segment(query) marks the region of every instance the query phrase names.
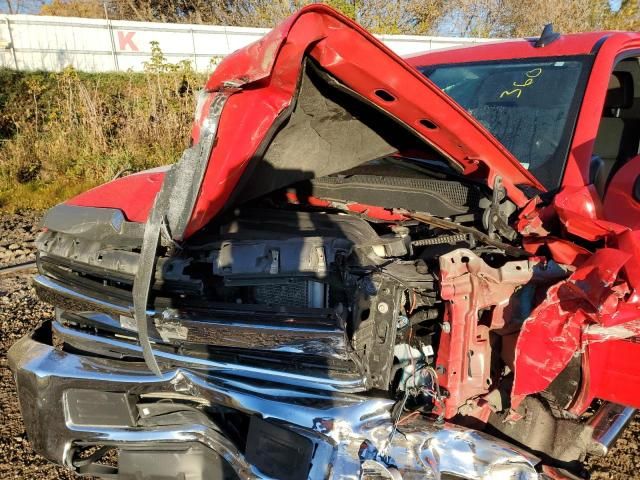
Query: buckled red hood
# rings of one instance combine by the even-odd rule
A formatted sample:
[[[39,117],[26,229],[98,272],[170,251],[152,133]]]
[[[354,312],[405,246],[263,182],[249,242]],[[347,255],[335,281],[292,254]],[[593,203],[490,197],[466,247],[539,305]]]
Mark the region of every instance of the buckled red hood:
[[[357,24],[326,6],[313,4],[299,11],[260,40],[226,57],[206,83],[207,96],[202,105],[193,131],[194,149],[180,161],[188,166],[178,175],[174,206],[174,218],[182,218],[172,232],[176,238],[186,238],[201,228],[226,206],[251,194],[266,193],[301,179],[332,174],[398,149],[383,130],[368,120],[376,115],[392,126],[398,127],[427,149],[435,149],[464,174],[483,179],[491,186],[499,175],[509,196],[519,206],[527,200],[517,185],[528,185],[543,190],[541,184],[485,129],[462,108],[419,72]],[[164,174],[157,171],[120,179],[87,192],[69,201],[73,205],[119,208],[130,221],[145,222]],[[207,122],[215,124],[210,150],[193,151],[203,142],[202,129]],[[316,94],[324,88],[332,89],[334,97],[326,102]],[[343,100],[357,104],[356,112],[345,113]],[[301,101],[301,90],[312,92],[305,103]],[[323,86],[308,77],[307,70],[322,80]],[[340,127],[321,130],[333,121]],[[195,158],[204,152],[205,160]]]

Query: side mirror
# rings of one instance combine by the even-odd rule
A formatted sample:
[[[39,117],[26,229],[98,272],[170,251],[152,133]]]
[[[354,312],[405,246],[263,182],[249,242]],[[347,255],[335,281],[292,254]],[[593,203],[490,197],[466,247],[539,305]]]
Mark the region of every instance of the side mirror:
[[[640,154],[630,160],[615,173],[612,178],[607,189],[603,202],[605,219],[628,227],[634,230],[640,230]]]

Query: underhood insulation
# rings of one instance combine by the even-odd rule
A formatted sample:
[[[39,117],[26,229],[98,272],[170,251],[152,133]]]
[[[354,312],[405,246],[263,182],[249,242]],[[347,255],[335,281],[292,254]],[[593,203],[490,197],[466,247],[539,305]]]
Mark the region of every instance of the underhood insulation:
[[[425,148],[425,144],[407,128],[387,114],[367,103],[360,97],[318,67],[312,61],[306,60],[297,97],[289,116],[267,146],[262,156],[254,158],[240,181],[235,197],[238,202],[255,198],[300,181],[324,176],[343,171],[407,148]]]

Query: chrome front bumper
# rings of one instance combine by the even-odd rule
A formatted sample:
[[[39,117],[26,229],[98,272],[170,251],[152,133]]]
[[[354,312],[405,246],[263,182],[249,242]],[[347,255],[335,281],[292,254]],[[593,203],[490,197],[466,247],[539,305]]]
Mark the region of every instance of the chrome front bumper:
[[[432,422],[421,419],[402,424],[394,434],[390,411],[393,403],[390,399],[336,392],[234,376],[228,371],[165,368],[160,376],[153,375],[144,364],[66,353],[52,346],[50,327],[46,324],[23,338],[9,350],[9,364],[16,380],[21,408],[29,438],[35,450],[46,458],[72,469],[74,451],[80,446],[112,446],[122,450],[143,447],[147,449],[184,442],[202,445],[224,458],[241,479],[268,478],[262,471],[248,462],[242,452],[210,420],[158,426],[120,425],[97,420],[92,424],[91,415],[74,414],[69,404],[70,392],[84,391],[121,393],[136,399],[178,398],[200,405],[218,405],[275,422],[299,434],[313,439],[316,445],[308,478],[365,478],[440,479],[444,473],[468,479],[514,478],[523,479],[543,478],[536,471],[537,459],[511,446],[476,431],[446,424],[439,426]]]

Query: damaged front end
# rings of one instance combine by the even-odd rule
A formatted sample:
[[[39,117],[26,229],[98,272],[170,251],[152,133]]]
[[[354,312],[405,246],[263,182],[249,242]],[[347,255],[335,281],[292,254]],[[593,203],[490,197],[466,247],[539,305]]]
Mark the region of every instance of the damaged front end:
[[[109,478],[162,478],[188,472],[196,478],[443,478],[542,478],[550,469],[581,459],[587,451],[603,454],[633,414],[608,403],[589,421],[568,410],[583,388],[579,354],[573,356],[550,386],[526,397],[518,408],[512,401],[513,377],[526,370],[517,363],[537,353],[529,348],[522,355],[523,326],[536,325],[540,297],[575,277],[568,265],[526,256],[512,258],[469,234],[454,234],[426,224],[438,220],[404,211],[402,220],[381,220],[327,207],[304,208],[288,198],[276,209],[279,194],[225,215],[181,247],[160,247],[146,311],[149,343],[159,374],[149,369],[134,313],[134,290],[144,228],[123,220],[119,211],[60,205],[46,215],[47,230],[38,237],[40,274],[33,281],[40,298],[56,307],[56,318],[17,343],[9,352],[10,368],[15,372],[23,415],[33,447],[44,456],[79,472]],[[379,176],[352,175],[349,182],[379,181]],[[321,178],[308,188],[323,190],[334,181]],[[93,221],[77,225],[66,220],[88,214]],[[362,167],[372,174],[380,165]]]
[[[356,25],[321,5],[303,10],[259,42],[230,56],[216,70],[198,107],[192,145],[175,166],[117,179],[49,210],[37,241],[39,273],[33,283],[40,298],[56,307],[56,317],[13,346],[9,354],[27,430],[36,452],[77,472],[107,478],[348,478],[519,479],[572,478],[587,453],[603,454],[632,417],[638,396],[620,380],[638,382],[640,371],[611,354],[611,345],[638,359],[637,232],[600,220],[588,189],[565,190],[552,197],[492,136],[436,87]]]
[[[10,352],[10,365],[16,376],[22,410],[32,444],[39,453],[80,473],[110,478],[166,478],[188,473],[196,478],[447,478],[538,478],[538,457],[480,432],[447,421],[456,389],[444,381],[446,369],[454,368],[455,356],[441,356],[446,335],[458,332],[458,325],[444,326],[444,303],[434,275],[438,267],[429,260],[410,259],[429,249],[454,250],[440,258],[440,264],[480,267],[491,283],[503,278],[511,287],[545,277],[537,263],[521,259],[494,270],[470,249],[452,247],[450,235],[426,235],[420,241],[409,232],[427,230],[420,222],[411,227],[375,223],[339,212],[244,208],[234,211],[214,232],[205,232],[172,254],[158,257],[147,311],[149,339],[160,373],[155,375],[146,364],[137,324],[133,317],[135,273],[141,254],[133,238],[144,230],[124,221],[114,230],[118,211],[98,210],[90,226],[65,228],[65,218],[88,213],[86,207],[58,206],[47,214],[48,230],[38,238],[40,273],[33,282],[40,298],[56,306],[56,318],[17,343]],[[476,363],[467,367],[477,375],[493,378],[490,371],[475,372]],[[115,465],[104,461],[117,453]],[[477,359],[487,353],[478,348]]]

